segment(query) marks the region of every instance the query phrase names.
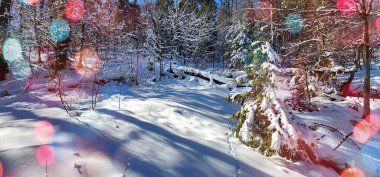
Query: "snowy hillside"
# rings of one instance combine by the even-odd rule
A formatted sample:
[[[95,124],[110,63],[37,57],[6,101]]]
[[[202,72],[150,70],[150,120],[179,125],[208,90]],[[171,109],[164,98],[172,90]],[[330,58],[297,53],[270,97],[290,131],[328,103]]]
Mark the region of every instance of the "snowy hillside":
[[[277,157],[269,158],[261,155],[242,144],[232,136],[232,129],[235,123],[228,120],[229,116],[238,109],[237,105],[227,104],[223,99],[230,91],[222,86],[212,85],[197,78],[189,77],[184,80],[170,79],[145,87],[127,87],[122,91],[121,100],[121,109],[118,109],[119,99],[119,86],[115,83],[110,83],[101,88],[99,105],[95,111],[88,110],[84,104],[80,108],[81,116],[74,118],[70,118],[61,107],[58,98],[44,88],[27,93],[1,98],[0,103],[0,161],[3,167],[3,176],[26,177],[45,176],[47,171],[48,176],[61,177],[89,176],[93,177],[150,176],[213,176],[217,177],[286,176],[339,176],[332,170],[299,162],[295,164]]]

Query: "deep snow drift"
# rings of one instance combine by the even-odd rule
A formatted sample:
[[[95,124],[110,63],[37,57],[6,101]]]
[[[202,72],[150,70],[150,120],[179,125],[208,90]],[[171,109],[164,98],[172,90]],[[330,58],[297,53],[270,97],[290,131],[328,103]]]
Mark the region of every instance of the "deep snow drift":
[[[239,106],[226,103],[223,99],[230,92],[226,87],[213,84],[189,76],[185,80],[169,79],[148,86],[134,87],[122,86],[121,109],[119,109],[119,85],[110,82],[101,88],[97,109],[93,111],[89,109],[91,103],[84,99],[79,104],[80,117],[70,118],[61,107],[58,97],[48,92],[45,85],[33,85],[37,90],[15,96],[0,98],[0,162],[3,167],[3,175],[14,177],[39,177],[44,176],[63,177],[89,176],[93,177],[134,176],[187,176],[191,177],[200,176],[230,177],[245,176],[290,176],[294,177],[303,176],[338,176],[333,170],[318,166],[313,166],[303,163],[292,163],[279,158],[268,158],[241,144],[232,135],[233,122],[228,120],[229,116],[237,110]]]

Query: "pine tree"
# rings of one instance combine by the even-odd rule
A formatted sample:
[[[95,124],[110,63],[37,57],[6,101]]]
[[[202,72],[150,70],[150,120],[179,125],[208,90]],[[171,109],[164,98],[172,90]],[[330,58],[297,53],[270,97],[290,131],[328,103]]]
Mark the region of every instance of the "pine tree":
[[[239,23],[235,25],[230,27],[226,35],[226,39],[227,45],[230,50],[226,52],[227,53],[223,56],[229,61],[229,68],[239,68],[243,67],[245,63],[247,63],[249,59],[248,57],[248,53],[251,49],[251,46],[250,46],[252,42],[251,38],[248,33],[248,30],[245,24]]]

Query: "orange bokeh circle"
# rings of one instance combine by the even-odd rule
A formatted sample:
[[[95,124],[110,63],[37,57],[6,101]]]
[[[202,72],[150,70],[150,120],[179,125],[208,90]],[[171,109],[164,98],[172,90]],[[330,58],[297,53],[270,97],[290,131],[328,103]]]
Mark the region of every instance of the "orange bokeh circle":
[[[361,121],[354,126],[353,131],[353,135],[355,139],[359,142],[363,144],[367,142],[369,139],[372,133],[371,125],[367,122],[365,121]]]
[[[41,1],[39,0],[24,0],[25,3],[29,5],[35,5]]]
[[[98,54],[94,49],[90,48],[85,48],[76,53],[75,58],[75,69],[79,74],[84,75],[94,73],[98,71],[100,67],[100,58]]]
[[[352,168],[348,168],[344,170],[340,176],[341,177],[366,177],[365,173],[359,168],[353,167]]]

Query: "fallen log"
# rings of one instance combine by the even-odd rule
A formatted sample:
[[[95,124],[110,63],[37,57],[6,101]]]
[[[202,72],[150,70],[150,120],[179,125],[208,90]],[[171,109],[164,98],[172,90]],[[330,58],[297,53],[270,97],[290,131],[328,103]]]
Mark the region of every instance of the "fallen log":
[[[189,71],[184,71],[185,74],[193,76],[200,78],[204,80],[210,81],[210,78],[198,73],[188,72]],[[212,78],[215,83],[220,85],[225,84],[227,84],[223,82],[216,79]]]
[[[249,87],[249,84],[247,83],[243,84],[239,84],[236,80],[232,78],[228,78],[220,76],[216,74],[214,74],[196,69],[185,67],[178,67],[180,68],[176,68],[176,70],[173,69],[169,70],[170,73],[178,75],[179,72],[183,72],[184,74],[200,78],[204,80],[211,81],[211,80],[217,84],[222,85],[222,84],[235,83],[237,84],[237,87]]]

